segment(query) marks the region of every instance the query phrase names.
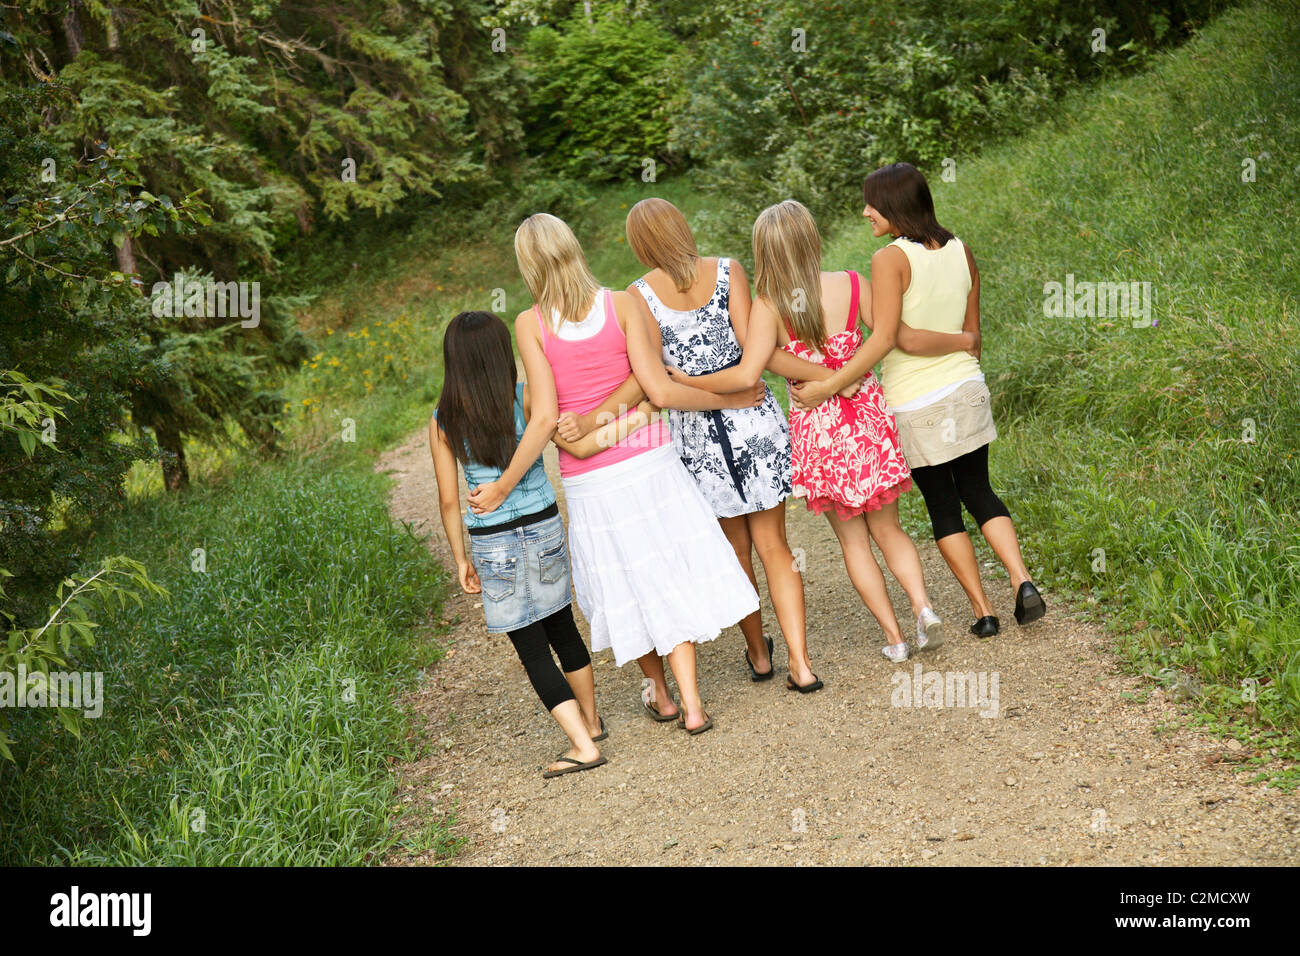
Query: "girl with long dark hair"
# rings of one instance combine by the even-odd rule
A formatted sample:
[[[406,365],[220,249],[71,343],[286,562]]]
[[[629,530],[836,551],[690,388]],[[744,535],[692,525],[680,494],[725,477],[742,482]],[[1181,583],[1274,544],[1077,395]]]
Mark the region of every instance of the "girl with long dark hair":
[[[608,736],[595,705],[593,668],[571,612],[570,562],[564,527],[541,456],[554,428],[554,415],[533,414],[531,389],[518,381],[510,334],[504,323],[489,312],[462,312],[451,321],[444,335],[444,386],[429,430],[442,522],[456,563],[459,584],[466,593],[481,594],[488,632],[508,634],[536,692],[570,740],[572,747],[547,767],[545,777],[591,769],[607,762],[595,744]],[[485,513],[461,509],[457,469],[459,462],[471,494],[487,486],[502,497],[498,506]],[[618,431],[608,426],[567,447],[577,457],[590,456],[617,438]],[[545,381],[534,386],[551,392],[537,403],[541,409],[555,405],[553,385]],[[649,420],[640,407],[620,427],[628,430]],[[469,530],[468,555],[461,528]],[[556,666],[551,651],[558,656],[563,673]]]

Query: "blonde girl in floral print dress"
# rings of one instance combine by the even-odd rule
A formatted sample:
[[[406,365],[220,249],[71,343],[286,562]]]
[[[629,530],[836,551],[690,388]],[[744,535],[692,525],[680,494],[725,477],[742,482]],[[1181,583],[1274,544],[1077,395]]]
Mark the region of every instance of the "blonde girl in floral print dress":
[[[942,640],[941,620],[930,607],[917,548],[899,523],[897,498],[911,488],[911,475],[902,453],[898,430],[874,373],[868,372],[861,388],[851,398],[838,394],[808,410],[792,404],[790,419],[795,496],[805,498],[808,509],[826,515],[840,543],[847,571],[856,589],[884,632],[888,643],[881,651],[889,660],[904,661],[910,654],[869,544],[874,538],[893,574],[907,594],[916,618],[915,642],[918,650],[936,647]],[[860,325],[870,309],[870,291],[855,272],[821,272],[821,243],[814,220],[803,204],[790,200],[763,210],[753,226],[756,296],[753,313],[766,308],[781,318],[777,344],[791,354],[836,371],[845,365],[859,350],[876,348],[869,338],[865,342]]]

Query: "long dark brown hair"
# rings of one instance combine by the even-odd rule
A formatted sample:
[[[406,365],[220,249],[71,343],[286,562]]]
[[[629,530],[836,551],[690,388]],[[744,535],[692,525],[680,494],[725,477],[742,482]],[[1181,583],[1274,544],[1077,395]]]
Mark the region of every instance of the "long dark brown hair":
[[[941,247],[954,238],[953,234],[938,223],[931,193],[924,175],[911,164],[900,162],[879,168],[866,177],[863,186],[864,202],[877,210],[901,237],[920,243],[928,247],[932,244]]]
[[[474,462],[501,469],[507,468],[518,443],[514,413],[517,373],[509,331],[504,323],[490,312],[469,311],[457,314],[445,330],[443,345],[444,382],[437,408],[437,423],[446,436],[456,458],[463,464]]]

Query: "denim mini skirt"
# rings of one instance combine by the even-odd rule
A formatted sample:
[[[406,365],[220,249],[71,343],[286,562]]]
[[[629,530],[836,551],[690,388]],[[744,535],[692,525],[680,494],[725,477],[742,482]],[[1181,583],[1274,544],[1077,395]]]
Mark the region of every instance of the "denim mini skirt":
[[[562,517],[556,515],[533,523],[496,533],[469,535],[470,557],[481,582],[484,614],[489,633],[514,631],[547,617],[570,604],[572,599],[569,552]]]

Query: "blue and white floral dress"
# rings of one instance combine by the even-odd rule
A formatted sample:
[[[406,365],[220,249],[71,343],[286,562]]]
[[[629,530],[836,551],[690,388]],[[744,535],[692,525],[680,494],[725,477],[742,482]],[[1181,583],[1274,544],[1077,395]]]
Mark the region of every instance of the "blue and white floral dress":
[[[731,517],[774,508],[791,494],[791,448],[787,422],[769,387],[760,407],[717,411],[669,411],[670,428],[679,455],[718,517]],[[693,376],[719,371],[739,364],[743,352],[732,327],[729,314],[729,258],[719,258],[714,292],[708,303],[696,310],[683,311],[667,307],[642,278],[634,284],[645,299],[661,331],[663,361]]]

